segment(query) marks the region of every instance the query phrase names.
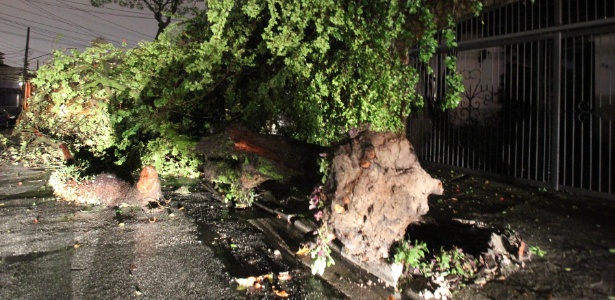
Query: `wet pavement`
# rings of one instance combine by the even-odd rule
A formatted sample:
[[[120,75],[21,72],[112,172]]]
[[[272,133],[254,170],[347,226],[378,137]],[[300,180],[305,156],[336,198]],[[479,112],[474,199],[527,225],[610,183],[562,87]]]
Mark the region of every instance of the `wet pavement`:
[[[2,258],[0,266],[0,299],[128,299],[136,297],[145,297],[153,299],[211,299],[234,298],[238,295],[231,287],[232,278],[224,271],[224,266],[210,248],[204,246],[196,238],[196,228],[193,222],[181,214],[170,215],[165,211],[145,211],[139,208],[125,213],[129,216],[120,224],[113,210],[101,206],[93,207],[78,206],[56,200],[46,183],[50,171],[39,169],[27,169],[4,165],[0,169],[0,254]],[[158,221],[153,223],[148,222],[150,217],[157,217]]]
[[[309,257],[295,257],[301,243],[311,239],[284,220],[256,208],[240,209],[229,208],[210,187],[199,181],[163,180],[163,191],[169,203],[166,207],[127,207],[117,211],[103,206],[84,206],[56,200],[47,182],[51,169],[23,167],[0,161],[0,299],[286,299],[387,299],[395,291],[365,271],[338,257],[335,266],[328,269],[322,277],[310,275]],[[429,174],[444,181],[445,195],[429,197],[430,211],[425,217],[436,222],[411,225],[408,232],[410,238],[426,241],[435,249],[453,244],[474,253],[484,252],[477,239],[470,238],[475,229],[465,233],[459,226],[447,227],[453,219],[485,223],[492,228],[507,228],[518,233],[530,247],[545,252],[544,256],[535,255],[517,273],[482,284],[471,283],[454,295],[454,299],[615,299],[615,202],[547,191],[541,189],[500,183],[483,178],[428,168]],[[307,209],[307,201],[296,197],[263,197],[262,202],[290,213],[300,213]],[[253,277],[261,280],[245,288],[236,281]],[[417,294],[406,287],[401,293],[402,299],[412,299]],[[186,194],[173,192],[184,186],[191,191]]]
[[[100,206],[84,206],[56,200],[47,182],[51,170],[31,168],[2,164],[0,170],[0,299],[283,299],[385,299],[394,290],[377,284],[377,279],[340,261],[325,273],[325,279],[310,275],[309,258],[295,258],[301,236],[289,237],[294,231],[292,226],[268,214],[252,209],[238,211],[225,205],[203,184],[191,182],[190,194],[179,194],[172,192],[182,184],[167,182],[165,196],[170,202],[168,206],[155,208],[127,207],[116,210]],[[235,279],[263,276],[269,276],[258,288],[240,286]]]

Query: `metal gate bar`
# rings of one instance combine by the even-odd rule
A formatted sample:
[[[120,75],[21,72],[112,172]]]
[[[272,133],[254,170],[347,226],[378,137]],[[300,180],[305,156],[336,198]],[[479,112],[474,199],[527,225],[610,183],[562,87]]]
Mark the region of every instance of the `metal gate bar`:
[[[615,1],[609,0],[538,0],[532,5],[520,1],[487,11],[480,16],[459,23],[457,28],[459,47],[454,50],[458,59],[458,71],[463,75],[465,90],[459,108],[442,112],[439,108],[446,90],[444,83],[446,72],[442,63],[444,54],[454,51],[443,47],[439,48],[436,56],[429,64],[435,73],[427,75],[426,66],[413,59],[413,66],[423,74],[417,90],[425,98],[425,106],[415,112],[409,122],[409,135],[423,161],[532,183],[538,185],[615,199],[615,151],[613,147],[615,116]]]

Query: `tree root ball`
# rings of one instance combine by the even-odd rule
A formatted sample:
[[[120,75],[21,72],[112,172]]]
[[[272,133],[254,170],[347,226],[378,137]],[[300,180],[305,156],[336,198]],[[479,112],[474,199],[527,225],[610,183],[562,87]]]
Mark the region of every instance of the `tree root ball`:
[[[344,244],[346,252],[366,262],[388,257],[390,248],[393,243],[403,237],[409,224],[416,222],[428,211],[428,195],[433,194],[443,194],[443,189],[441,181],[434,179],[420,166],[413,147],[405,137],[391,133],[380,133],[366,131],[337,149],[332,160],[330,176],[325,188],[328,197],[331,201],[330,210],[325,212],[325,220],[333,230],[337,238]]]

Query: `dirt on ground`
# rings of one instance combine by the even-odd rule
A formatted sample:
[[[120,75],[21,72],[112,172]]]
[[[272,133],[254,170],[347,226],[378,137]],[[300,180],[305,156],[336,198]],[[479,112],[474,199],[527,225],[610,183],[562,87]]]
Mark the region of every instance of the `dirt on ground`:
[[[425,239],[428,245],[458,246],[470,253],[483,252],[488,233],[500,231],[514,231],[531,248],[532,256],[515,273],[497,278],[485,284],[470,284],[454,295],[454,299],[615,299],[615,205],[613,201],[545,190],[541,188],[501,183],[486,178],[433,168],[426,168],[432,176],[443,181],[445,192],[444,196],[431,196],[429,202],[430,210],[426,216],[430,224],[409,226],[407,234],[413,239]],[[463,226],[451,220],[462,220],[487,226],[490,230],[482,231],[475,226]]]

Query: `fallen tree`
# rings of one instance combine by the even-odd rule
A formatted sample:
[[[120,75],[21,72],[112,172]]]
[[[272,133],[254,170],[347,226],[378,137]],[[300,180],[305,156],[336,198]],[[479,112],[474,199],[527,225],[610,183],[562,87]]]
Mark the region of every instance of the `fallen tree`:
[[[318,167],[316,160],[320,153],[326,151],[325,147],[302,142],[280,136],[255,133],[238,126],[233,126],[228,128],[222,133],[204,138],[196,145],[195,151],[204,157],[204,178],[214,183],[224,193],[227,200],[236,200],[240,205],[251,204],[254,188],[267,181],[272,180],[310,188],[318,181]]]
[[[427,197],[431,194],[443,194],[442,183],[432,177],[422,169],[412,146],[406,138],[397,134],[366,131],[332,149],[295,141],[279,136],[254,133],[239,127],[231,127],[222,134],[205,138],[197,146],[197,151],[205,156],[207,161],[205,173],[208,180],[219,183],[221,177],[229,178],[234,174],[236,189],[245,193],[267,180],[276,180],[312,186],[319,182],[317,158],[324,152],[333,152],[327,183],[322,190],[328,201],[323,202],[328,206],[324,211],[324,220],[337,238],[343,243],[348,254],[356,256],[363,261],[377,260],[387,258],[392,244],[403,237],[408,225],[419,220],[428,210]]]

